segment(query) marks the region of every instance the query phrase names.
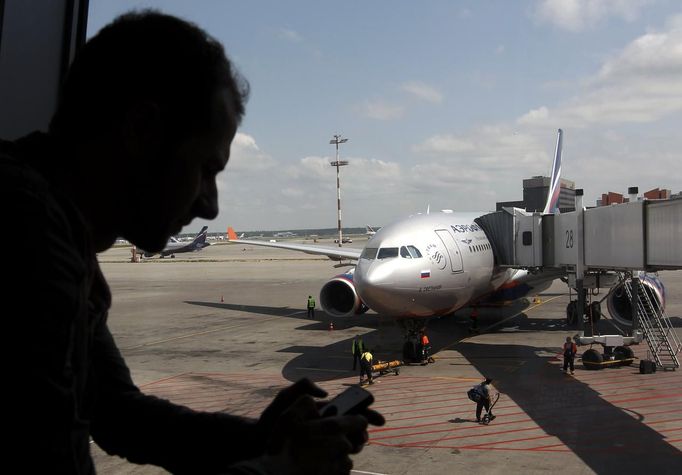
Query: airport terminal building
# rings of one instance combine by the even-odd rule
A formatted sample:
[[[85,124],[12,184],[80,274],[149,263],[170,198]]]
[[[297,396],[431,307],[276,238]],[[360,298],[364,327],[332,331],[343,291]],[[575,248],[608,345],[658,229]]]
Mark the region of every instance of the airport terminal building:
[[[504,207],[515,207],[525,209],[526,211],[533,212],[537,211],[542,212],[546,203],[551,181],[551,177],[539,176],[535,176],[523,180],[523,200],[519,201],[496,202],[496,210],[499,211]],[[569,212],[575,210],[575,184],[573,181],[561,178],[559,206],[561,212]]]

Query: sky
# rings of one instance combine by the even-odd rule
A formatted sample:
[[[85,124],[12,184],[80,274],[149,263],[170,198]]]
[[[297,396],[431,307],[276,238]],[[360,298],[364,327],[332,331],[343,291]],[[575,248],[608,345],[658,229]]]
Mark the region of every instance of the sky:
[[[640,193],[657,187],[681,191],[679,128],[682,123],[682,5],[676,0],[545,0],[431,1],[223,0],[90,0],[89,37],[123,11],[150,7],[192,21],[220,41],[251,89],[245,117],[232,145],[229,165],[218,177],[220,212],[214,222],[196,220],[182,231],[193,232],[208,223],[210,232],[225,230],[229,224],[239,231],[337,227],[335,147],[329,143],[336,133],[349,141],[339,146],[340,159],[350,163],[340,170],[343,227],[381,226],[413,214],[429,210],[494,211],[496,201],[522,200],[522,180],[534,175],[550,175],[558,127],[564,130],[562,176],[584,189],[585,204],[591,206],[607,190],[626,194],[629,186],[639,186]]]

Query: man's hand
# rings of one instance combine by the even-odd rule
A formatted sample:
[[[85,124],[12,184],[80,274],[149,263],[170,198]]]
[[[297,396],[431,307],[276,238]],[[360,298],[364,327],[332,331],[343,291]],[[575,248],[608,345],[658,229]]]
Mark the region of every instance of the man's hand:
[[[315,402],[311,396],[324,397],[326,393],[308,380],[304,379],[279,393],[273,402],[266,410],[258,423],[267,439],[267,453],[263,460],[275,473],[310,474],[324,473],[328,475],[349,473],[353,463],[348,455],[360,452],[368,439],[367,424],[382,425],[386,422],[382,415],[370,409],[364,410],[361,414],[324,417],[320,417],[319,409],[323,403]]]

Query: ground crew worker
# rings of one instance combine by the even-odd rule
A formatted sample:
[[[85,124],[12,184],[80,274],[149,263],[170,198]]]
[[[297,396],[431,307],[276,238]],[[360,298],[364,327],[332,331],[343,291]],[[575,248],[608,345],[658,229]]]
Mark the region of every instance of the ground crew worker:
[[[470,332],[478,332],[478,311],[476,307],[473,307],[470,316],[471,322],[471,326],[469,329]]]
[[[357,363],[361,358],[361,357],[364,352],[364,343],[362,338],[360,335],[356,335],[352,343],[353,367],[353,371],[355,371],[357,367]]]
[[[314,298],[310,295],[309,295],[307,303],[307,317],[310,318],[314,319],[315,317],[315,309],[316,303]]]
[[[566,372],[570,365],[570,374],[574,374],[574,359],[577,352],[577,345],[572,341],[570,337],[566,337],[566,341],[563,346],[563,352],[564,360],[562,372]]]
[[[420,333],[421,336],[420,339],[422,353],[421,356],[422,362],[428,362],[429,358],[430,348],[430,343],[429,339],[424,330],[423,329]]]
[[[479,394],[481,396],[477,402],[476,413],[476,421],[480,423],[482,410],[485,406],[486,411],[489,414],[491,422],[495,417],[490,411],[490,401],[491,401],[489,388],[488,386],[492,383],[492,379],[486,378],[483,382],[475,386],[476,390]]]
[[[362,353],[360,363],[360,384],[364,383],[363,382],[363,375],[367,375],[367,380],[369,384],[373,384],[372,372],[373,358],[372,352],[368,349]]]

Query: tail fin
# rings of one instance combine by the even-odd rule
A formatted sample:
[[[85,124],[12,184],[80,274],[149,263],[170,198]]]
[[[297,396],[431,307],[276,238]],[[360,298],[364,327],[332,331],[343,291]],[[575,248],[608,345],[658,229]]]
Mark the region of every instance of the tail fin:
[[[558,136],[550,183],[547,197],[547,201],[544,208],[543,213],[548,214],[553,214],[559,211],[560,182],[561,166],[562,142],[562,137],[563,133],[562,129],[558,129]]]
[[[238,240],[236,233],[232,227],[230,225],[227,230],[227,239],[230,240]]]
[[[208,226],[204,226],[193,240],[193,244],[204,244],[206,240],[207,236],[207,232]]]

